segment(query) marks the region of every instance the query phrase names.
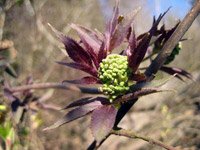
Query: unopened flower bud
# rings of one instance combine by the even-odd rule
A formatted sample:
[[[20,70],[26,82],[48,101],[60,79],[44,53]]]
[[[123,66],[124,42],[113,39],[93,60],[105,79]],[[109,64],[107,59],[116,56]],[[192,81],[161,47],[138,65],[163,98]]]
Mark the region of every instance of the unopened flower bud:
[[[111,102],[115,99],[120,95],[124,94],[125,92],[129,90],[128,81],[128,77],[130,73],[130,68],[129,70],[127,56],[124,56],[116,54],[110,54],[112,55],[108,55],[107,58],[103,59],[101,63],[100,64],[99,73],[99,77],[103,85],[104,86],[100,89],[105,93],[103,94],[108,95],[110,102]]]

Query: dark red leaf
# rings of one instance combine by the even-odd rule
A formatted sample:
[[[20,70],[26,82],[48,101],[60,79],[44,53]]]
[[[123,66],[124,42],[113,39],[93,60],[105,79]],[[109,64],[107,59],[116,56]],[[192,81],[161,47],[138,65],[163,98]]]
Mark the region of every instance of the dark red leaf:
[[[161,36],[159,36],[159,37],[155,42],[155,44],[161,43],[160,44],[162,43],[163,46],[165,43],[171,36],[176,29],[180,23],[179,21],[172,29],[168,30],[165,29],[165,26],[162,27],[164,28],[161,28],[159,32],[160,32]]]
[[[119,11],[119,6],[118,8],[119,4],[119,0],[116,0],[116,3],[113,11],[113,15],[112,18],[108,23],[106,27],[105,38],[104,43],[105,47],[104,45],[105,49],[104,48],[105,52],[102,53],[101,51],[101,53],[102,57],[104,53],[106,53],[106,55],[111,51],[110,46],[112,36],[113,36],[116,29],[118,23]],[[101,58],[100,56],[99,58]]]
[[[97,81],[99,81],[96,77],[88,76],[86,77],[84,77],[80,79],[76,80],[64,80],[63,83],[66,82],[76,84],[95,84],[100,83]]]
[[[59,64],[73,68],[83,71],[92,75],[93,76],[97,77],[98,75],[98,74],[97,70],[92,67],[94,66],[88,66],[84,64],[74,63],[59,62],[56,62]]]
[[[106,59],[107,52],[105,48],[105,44],[103,41],[99,51],[98,56],[98,62],[101,63],[101,62],[105,57]]]
[[[101,97],[94,97],[96,98],[89,97],[85,97],[87,98],[82,98],[78,100],[74,101],[73,102],[69,104],[65,107],[62,109],[66,109],[79,106],[87,104],[92,102],[97,101],[101,102],[103,104],[109,104],[109,100],[107,98]]]
[[[154,17],[154,21],[153,24],[150,30],[146,33],[141,35],[137,38],[138,42],[137,47],[134,49],[130,49],[131,55],[128,55],[129,66],[132,70],[134,72],[137,70],[145,55],[149,46],[152,36],[156,35],[157,33],[157,28],[159,23],[166,13],[167,13],[168,9],[167,11],[160,15],[156,21]],[[129,48],[131,48],[130,46]]]
[[[115,30],[118,23],[119,11],[119,0],[116,0],[116,3],[113,11],[113,15],[112,18],[108,24],[107,29],[107,33],[108,33],[112,36]]]
[[[160,68],[160,70],[165,72],[171,75],[177,74],[174,76],[178,78],[181,80],[184,80],[180,77],[183,76],[187,78],[192,80],[193,78],[191,74],[184,70],[180,68],[173,67],[169,67],[163,66]]]
[[[145,55],[151,38],[149,33],[146,33],[143,37],[138,43],[137,47],[133,50],[130,49],[130,50],[127,51],[132,53],[128,55],[129,66],[132,70],[134,72],[136,71]]]
[[[90,65],[92,64],[91,58],[89,53],[78,44],[77,42],[70,38],[66,36],[62,33],[58,31],[52,26],[49,24],[48,24],[53,32],[54,32],[57,37],[62,41],[65,46],[67,52],[70,58],[76,62],[77,63],[82,63]]]
[[[137,39],[134,31],[133,28],[130,28],[131,32],[130,30],[130,37],[128,39],[129,44],[130,48],[130,50],[134,50],[136,48],[137,44]],[[130,54],[129,55],[130,52],[126,55],[129,56]]]
[[[109,52],[110,51],[112,50],[121,44],[127,35],[128,33],[129,28],[130,28],[134,18],[136,14],[137,14],[140,9],[141,8],[137,9],[127,15],[123,16],[123,18],[119,23],[116,28],[114,33],[112,34],[114,35],[111,35],[108,48]]]
[[[107,55],[107,54],[111,52],[110,45],[111,39],[114,34],[115,31],[118,23],[119,11],[119,0],[116,0],[115,6],[113,10],[113,13],[112,18],[108,23],[106,27],[106,31],[104,35],[105,38],[103,42],[105,43],[103,43],[104,45],[104,51],[99,53],[99,55],[98,59],[101,60],[103,60],[100,58],[104,58],[105,54]]]
[[[157,28],[159,24],[162,19],[170,9],[169,7],[164,13],[159,15],[158,19],[155,19],[155,16],[154,19],[152,27],[149,32],[150,32],[151,35],[156,35],[157,33]]]
[[[82,98],[72,102],[63,108],[62,109],[62,110],[70,108],[79,106],[84,105],[88,103],[93,102],[93,101],[92,97],[84,97],[86,98]]]
[[[100,103],[102,102],[96,101],[82,106],[81,106],[70,111],[62,118],[55,123],[51,126],[44,129],[45,130],[49,130],[54,129],[62,125],[70,122],[77,119],[82,117],[88,114],[95,109],[103,105]]]
[[[89,65],[92,65],[92,63],[90,55],[87,51],[80,46],[77,42],[70,38],[66,36],[63,36],[61,39],[69,56],[69,57],[77,63],[81,63],[85,64],[85,63]]]
[[[79,25],[73,24],[70,26],[75,30],[76,30],[79,35],[81,39],[81,40],[86,47],[89,46],[90,46],[90,49],[91,47],[93,51],[92,52],[92,53],[97,54],[99,50],[101,42],[102,42],[98,37],[95,32],[91,31],[92,30],[87,29],[84,27]]]
[[[79,25],[72,24],[71,27],[77,31],[81,40],[89,54],[90,54],[94,63],[96,67],[98,67],[98,63],[97,58],[99,52],[100,46],[102,42],[101,39],[99,39],[96,33]]]
[[[98,142],[100,141],[108,135],[112,128],[113,128],[117,112],[117,110],[114,106],[110,105],[105,105],[101,107],[97,109],[96,109],[92,112],[91,129],[94,137]]]

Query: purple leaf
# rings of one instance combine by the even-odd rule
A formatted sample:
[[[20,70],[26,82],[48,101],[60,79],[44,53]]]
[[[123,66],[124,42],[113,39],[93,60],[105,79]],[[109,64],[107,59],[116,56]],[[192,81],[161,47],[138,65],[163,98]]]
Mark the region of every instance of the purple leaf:
[[[130,28],[132,23],[135,16],[138,12],[140,8],[138,9],[137,9],[125,16],[124,16],[120,22],[118,22],[118,24],[113,34],[114,35],[111,35],[109,44],[108,48],[110,48],[107,50],[111,51],[112,50],[121,44],[126,36],[127,36],[128,32],[128,31]]]
[[[159,23],[164,16],[167,12],[169,9],[168,10],[159,16],[157,20],[156,21],[154,17],[154,21],[153,24],[151,28],[147,33],[141,35],[137,38],[138,44],[137,42],[137,46],[135,49],[131,49],[127,51],[132,53],[130,54],[132,55],[128,55],[129,66],[132,70],[134,72],[137,70],[145,55],[149,46],[149,44],[151,40],[152,36],[156,35],[157,33],[157,27]],[[131,48],[130,46],[129,48]]]
[[[107,32],[111,35],[109,36],[112,36],[116,27],[118,23],[119,9],[119,0],[116,0],[116,3],[113,11],[113,15],[112,18],[108,24],[107,28]]]
[[[92,63],[91,58],[89,53],[84,49],[74,40],[66,36],[63,36],[62,39],[62,41],[65,46],[65,48],[70,58],[76,62],[77,63],[81,63],[91,65]]]
[[[56,29],[49,23],[48,24],[48,25],[57,37],[59,40],[63,40],[62,39],[65,35],[61,32]]]
[[[113,128],[117,112],[117,110],[114,106],[110,105],[105,105],[101,107],[97,109],[96,109],[92,112],[91,129],[94,137],[98,142],[100,141],[108,135],[112,128]]]
[[[97,81],[99,81],[96,77],[88,76],[86,77],[84,77],[78,80],[64,80],[63,83],[66,82],[76,84],[95,84],[100,83]]]
[[[81,106],[70,111],[62,118],[55,123],[51,126],[44,129],[45,130],[49,130],[54,129],[62,125],[70,122],[77,119],[82,117],[88,114],[95,109],[103,105],[100,103],[102,102],[96,101],[82,106]]]
[[[101,63],[102,59],[106,58],[107,52],[105,48],[105,44],[103,41],[99,51],[98,56],[98,62]]]
[[[92,47],[93,53],[97,54],[99,50],[101,42],[102,42],[101,39],[99,39],[96,33],[82,26],[74,24],[72,24],[71,27],[75,30],[76,30],[79,35],[81,39],[81,40],[86,47],[89,46],[90,46],[91,49]]]
[[[99,76],[98,75],[98,74],[97,70],[92,67],[94,66],[89,66],[84,64],[74,63],[59,62],[56,62],[59,64],[73,68],[78,69],[85,72],[90,74],[95,77]]]
[[[78,25],[72,24],[71,27],[78,32],[80,38],[89,54],[90,54],[94,63],[97,68],[98,66],[97,56],[100,48],[100,46],[102,41],[99,39],[96,33],[88,29],[87,29],[84,27]]]
[[[70,108],[79,106],[84,105],[88,103],[93,102],[93,101],[92,97],[84,97],[86,98],[82,98],[72,102],[63,108],[62,109],[62,110]]]
[[[180,77],[183,76],[187,78],[192,80],[193,78],[191,74],[184,70],[180,68],[173,67],[169,67],[163,66],[160,68],[160,70],[165,72],[171,75],[178,74],[174,76],[178,78],[181,80],[184,80]]]
[[[113,11],[113,15],[111,20],[109,22],[106,28],[105,37],[106,41],[105,39],[105,43],[106,51],[109,51],[110,49],[110,44],[112,35],[113,36],[118,23],[119,11],[119,0],[116,0],[116,3]]]
[[[149,32],[150,32],[151,35],[156,35],[157,31],[158,24],[159,24],[162,19],[170,9],[169,7],[164,13],[159,15],[158,19],[155,19],[155,16],[154,18],[152,27]]]
[[[155,47],[156,49],[160,49],[161,51],[161,49],[166,42],[171,36],[176,29],[180,23],[179,21],[175,26],[175,27],[172,28],[168,30],[166,30],[164,25],[157,31],[159,36],[160,33],[160,35],[154,42]]]
[[[73,102],[69,104],[65,107],[62,109],[66,109],[79,106],[87,104],[92,102],[97,101],[101,102],[103,104],[109,104],[109,100],[107,98],[101,97],[94,97],[96,98],[89,97],[85,97],[87,98],[82,98]]]
[[[62,33],[58,31],[52,26],[50,25],[52,24],[48,24],[53,32],[54,32],[57,37],[62,41],[65,46],[67,52],[70,58],[76,62],[77,63],[85,63],[89,65],[92,64],[90,54],[77,43],[77,42],[70,38],[66,36]]]
[[[144,34],[142,38],[138,43],[136,48],[134,49],[127,50],[129,53],[128,57],[129,65],[129,66],[132,70],[134,72],[136,71],[145,55],[151,38],[149,33],[145,33],[147,34]]]
[[[137,39],[134,31],[132,27],[130,29],[130,35],[128,39],[129,45],[130,48],[128,49],[133,50],[136,48],[137,44]],[[127,56],[129,56],[131,52],[128,52]]]

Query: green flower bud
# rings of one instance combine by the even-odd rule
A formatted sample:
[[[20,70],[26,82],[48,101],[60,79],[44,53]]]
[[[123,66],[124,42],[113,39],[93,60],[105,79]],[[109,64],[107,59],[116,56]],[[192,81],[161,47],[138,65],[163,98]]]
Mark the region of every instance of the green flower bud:
[[[108,55],[107,58],[103,59],[101,63],[100,62],[99,74],[99,78],[104,86],[99,89],[106,95],[108,95],[108,97],[110,101],[111,102],[119,96],[125,93],[129,90],[128,81],[130,70],[128,66],[128,61],[127,56],[124,56],[116,54],[110,54],[112,55]]]

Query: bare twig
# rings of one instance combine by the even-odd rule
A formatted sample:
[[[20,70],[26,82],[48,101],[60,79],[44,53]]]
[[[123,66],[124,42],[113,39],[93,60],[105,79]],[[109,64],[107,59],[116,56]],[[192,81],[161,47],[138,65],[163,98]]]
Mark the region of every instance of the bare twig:
[[[37,105],[41,108],[47,110],[53,110],[58,111],[62,109],[61,107],[57,106],[56,106],[53,104],[48,104],[40,102],[36,102]]]
[[[150,77],[158,71],[162,66],[166,60],[169,55],[170,55],[177,44],[181,39],[192,24],[193,22],[200,12],[200,0],[197,0],[195,5],[194,5],[190,11],[185,17],[181,23],[179,24],[177,28],[172,35],[167,41],[158,55],[153,61],[150,65],[145,72],[145,75],[148,77]]]
[[[149,144],[153,144],[161,147],[166,149],[167,150],[176,150],[174,147],[167,145],[160,141],[144,136],[139,135],[136,133],[130,130],[120,129],[116,130],[112,130],[111,133],[112,134],[122,136],[124,136],[130,138],[137,139],[141,139],[145,141],[151,143]]]
[[[38,89],[45,89],[54,88],[58,89],[71,90],[80,92],[84,93],[95,94],[99,94],[101,93],[99,89],[97,88],[82,87],[70,84],[54,83],[34,83],[36,84],[26,85],[25,85],[14,87],[9,88],[10,91],[14,93],[15,92],[19,92],[27,90]]]

